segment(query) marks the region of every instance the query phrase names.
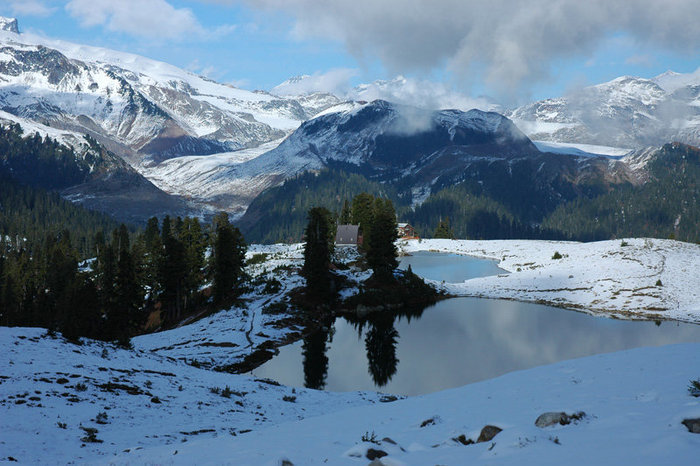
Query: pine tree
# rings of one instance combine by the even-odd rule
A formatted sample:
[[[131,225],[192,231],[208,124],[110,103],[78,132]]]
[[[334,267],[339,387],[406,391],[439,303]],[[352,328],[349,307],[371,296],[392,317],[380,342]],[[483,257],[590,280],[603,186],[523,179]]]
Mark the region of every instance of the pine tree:
[[[443,220],[441,218],[438,224],[433,235],[434,238],[450,239],[454,239],[454,234],[450,225],[449,216],[448,216]]]
[[[309,210],[308,215],[308,221],[305,233],[304,264],[301,275],[306,279],[306,288],[309,295],[321,298],[329,298],[332,292],[332,276],[329,268],[334,245],[330,240],[331,225],[332,221],[330,212],[326,209],[321,207],[316,207]]]
[[[161,258],[159,270],[160,282],[162,288],[161,297],[162,308],[166,311],[168,319],[175,320],[179,319],[184,308],[185,296],[185,278],[187,274],[187,270],[186,253],[184,245],[180,239],[175,236],[177,231],[173,229],[170,218],[166,216],[163,221],[162,230],[163,254]]]
[[[368,264],[373,271],[376,278],[380,280],[389,280],[393,278],[393,270],[398,266],[395,242],[398,238],[396,215],[391,200],[378,198],[374,201],[373,216],[373,220],[369,227],[369,231],[365,238],[367,245],[367,260]]]
[[[141,285],[138,279],[136,264],[131,252],[128,232],[126,227],[123,223],[114,235],[118,257],[115,290],[116,306],[112,307],[108,316],[110,326],[115,333],[114,337],[123,345],[127,345],[133,329],[141,323],[140,309],[143,302],[143,294]]]
[[[351,224],[352,222],[352,211],[350,205],[350,204],[347,199],[346,199],[343,204],[343,205],[339,220],[339,223],[343,225]]]
[[[214,217],[214,235],[212,243],[211,266],[211,272],[213,280],[213,294],[214,302],[220,304],[234,296],[236,286],[243,276],[243,269],[245,262],[246,245],[239,230],[231,225],[227,214],[223,212]]]
[[[186,217],[182,225],[180,233],[180,237],[185,247],[187,270],[187,274],[185,278],[185,285],[187,302],[186,306],[191,305],[192,299],[202,284],[204,279],[203,270],[205,266],[205,260],[206,240],[203,234],[201,226],[197,218]]]
[[[163,244],[158,220],[155,216],[148,220],[146,228],[140,238],[143,245],[144,254],[143,259],[143,281],[148,293],[148,300],[147,305],[154,303],[161,290],[160,269],[163,259]]]
[[[364,235],[368,234],[370,226],[373,220],[374,210],[374,198],[372,195],[365,192],[354,197],[352,203],[352,216],[353,224],[359,225]]]

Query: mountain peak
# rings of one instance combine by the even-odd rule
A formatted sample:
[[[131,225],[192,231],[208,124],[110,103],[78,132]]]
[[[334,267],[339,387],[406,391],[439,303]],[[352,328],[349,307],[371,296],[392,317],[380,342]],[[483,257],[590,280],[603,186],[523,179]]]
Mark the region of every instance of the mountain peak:
[[[7,31],[19,34],[18,22],[16,18],[12,18],[4,17],[0,16],[0,31]]]

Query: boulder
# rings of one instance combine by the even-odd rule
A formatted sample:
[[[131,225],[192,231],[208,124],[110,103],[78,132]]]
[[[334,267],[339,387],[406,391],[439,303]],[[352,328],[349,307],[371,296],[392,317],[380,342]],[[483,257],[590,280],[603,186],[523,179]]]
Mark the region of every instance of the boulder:
[[[542,414],[536,419],[535,424],[538,427],[542,428],[557,424],[564,425],[568,425],[573,421],[582,419],[585,415],[585,413],[581,411],[570,415],[564,412],[546,412]]]
[[[479,436],[477,440],[477,443],[487,442],[493,439],[498,433],[502,431],[502,429],[496,426],[490,425],[486,425],[481,431]]]
[[[463,445],[470,445],[475,443],[472,439],[467,439],[465,435],[463,434],[462,434],[452,439],[453,441],[461,443]]]
[[[700,418],[697,418],[693,419],[683,419],[682,424],[686,426],[689,432],[698,434],[699,432],[700,434]]]
[[[372,460],[378,459],[388,455],[385,451],[380,450],[372,448],[369,448],[366,453],[366,455],[367,459]]]

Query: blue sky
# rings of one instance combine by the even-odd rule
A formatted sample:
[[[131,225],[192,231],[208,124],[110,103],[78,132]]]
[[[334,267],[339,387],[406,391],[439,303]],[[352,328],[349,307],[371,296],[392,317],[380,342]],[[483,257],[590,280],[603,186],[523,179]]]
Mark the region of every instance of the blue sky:
[[[457,91],[475,96],[485,94],[507,103],[558,96],[575,87],[607,81],[623,74],[651,77],[670,69],[679,72],[692,72],[699,68],[700,27],[682,21],[695,2],[682,0],[668,1],[666,10],[654,10],[651,2],[648,17],[625,7],[631,3],[642,9],[648,0],[590,2],[593,6],[585,10],[572,0],[532,0],[532,8],[541,8],[541,15],[518,9],[515,0],[493,0],[487,10],[482,1],[367,0],[318,2],[311,0],[215,0],[199,1],[161,0],[5,0],[0,7],[0,15],[18,17],[22,30],[66,40],[127,51],[162,60],[216,79],[250,89],[268,89],[296,74],[322,74],[342,68],[349,84],[392,78],[399,74],[417,79],[441,82]],[[466,19],[454,20],[456,15],[465,15]],[[468,17],[481,15],[478,21]]]

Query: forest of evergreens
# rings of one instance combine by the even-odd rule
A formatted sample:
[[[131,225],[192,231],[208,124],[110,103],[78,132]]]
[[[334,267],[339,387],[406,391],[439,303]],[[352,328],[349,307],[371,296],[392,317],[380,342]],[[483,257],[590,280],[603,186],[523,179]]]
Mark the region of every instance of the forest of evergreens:
[[[213,296],[212,305],[220,306],[235,298],[242,280],[246,246],[240,232],[229,223],[227,214],[220,214],[209,228],[202,228],[197,218],[164,218],[162,222],[152,217],[144,231],[131,236],[126,226],[122,224],[107,236],[101,230],[95,234],[90,261],[82,261],[68,230],[46,236],[39,244],[27,240],[18,245],[6,241],[0,255],[0,325],[39,326],[61,331],[67,338],[75,339],[80,336],[117,341],[126,344],[131,336],[144,331],[147,318],[156,310],[152,325],[156,327],[177,322],[186,314],[207,304],[209,294]],[[204,287],[211,281],[210,291]],[[204,254],[209,247],[211,254]]]

